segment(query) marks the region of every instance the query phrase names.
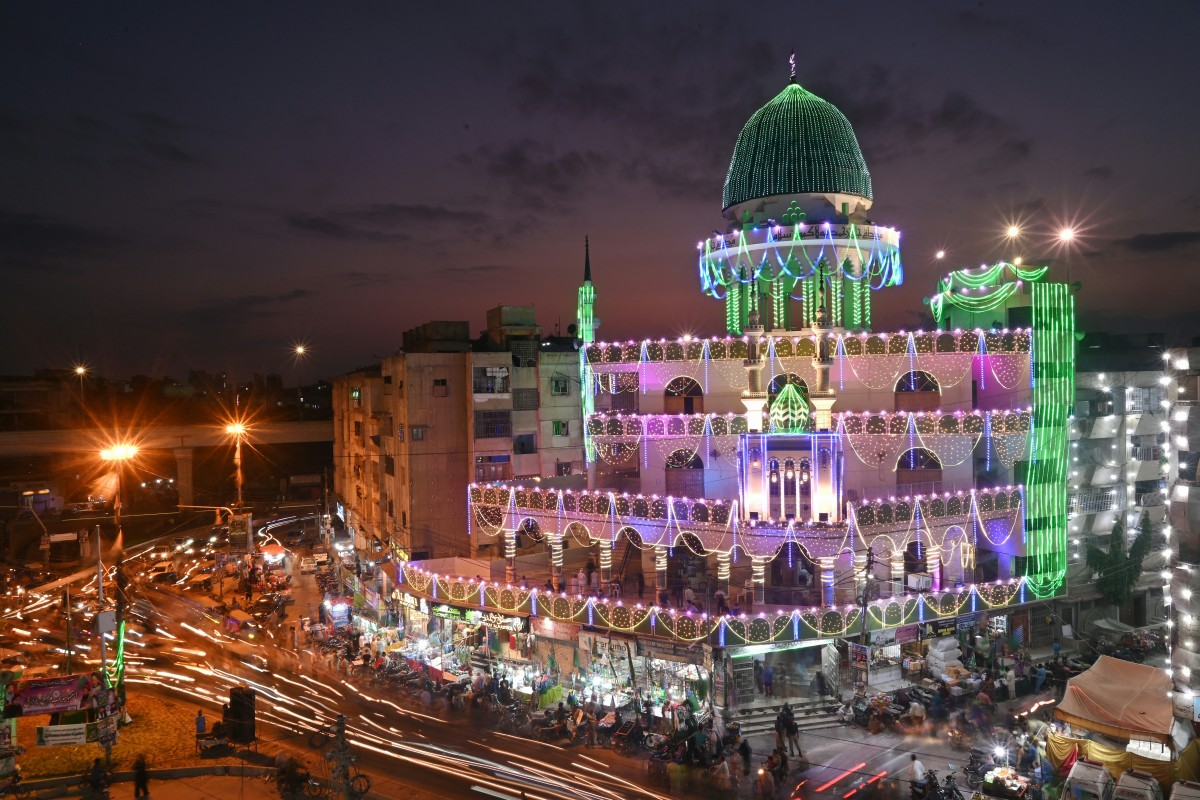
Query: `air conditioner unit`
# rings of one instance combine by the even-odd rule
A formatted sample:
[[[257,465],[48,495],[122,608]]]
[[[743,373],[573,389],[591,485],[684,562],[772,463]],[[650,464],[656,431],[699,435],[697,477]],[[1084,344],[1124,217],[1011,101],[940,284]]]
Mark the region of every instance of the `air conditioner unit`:
[[[915,573],[907,575],[907,589],[918,591],[929,590],[932,588],[932,576],[927,573]]]

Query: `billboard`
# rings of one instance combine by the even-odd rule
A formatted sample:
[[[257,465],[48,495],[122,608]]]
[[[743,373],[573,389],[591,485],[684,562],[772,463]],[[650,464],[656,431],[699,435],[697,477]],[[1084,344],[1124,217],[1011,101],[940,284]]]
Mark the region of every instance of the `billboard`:
[[[54,677],[19,679],[5,685],[3,714],[5,718],[41,715],[101,707],[108,697],[103,676],[97,672]]]

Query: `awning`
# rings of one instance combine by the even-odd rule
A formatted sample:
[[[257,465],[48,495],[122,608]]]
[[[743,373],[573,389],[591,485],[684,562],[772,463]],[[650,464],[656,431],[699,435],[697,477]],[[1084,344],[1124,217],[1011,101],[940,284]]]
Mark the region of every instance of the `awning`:
[[[1150,740],[1173,746],[1171,733],[1174,720],[1170,696],[1172,681],[1161,668],[1128,662],[1102,655],[1086,672],[1068,681],[1064,698],[1055,710],[1055,717],[1072,725],[1123,740]]]

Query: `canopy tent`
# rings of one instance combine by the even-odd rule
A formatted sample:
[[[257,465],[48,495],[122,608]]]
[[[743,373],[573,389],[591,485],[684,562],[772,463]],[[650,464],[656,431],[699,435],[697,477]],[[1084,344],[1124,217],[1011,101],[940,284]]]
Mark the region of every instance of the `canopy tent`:
[[[1172,682],[1163,669],[1125,661],[1102,655],[1086,672],[1068,681],[1064,698],[1055,710],[1055,717],[1077,727],[1125,740],[1150,740],[1172,747],[1173,712],[1170,697]]]

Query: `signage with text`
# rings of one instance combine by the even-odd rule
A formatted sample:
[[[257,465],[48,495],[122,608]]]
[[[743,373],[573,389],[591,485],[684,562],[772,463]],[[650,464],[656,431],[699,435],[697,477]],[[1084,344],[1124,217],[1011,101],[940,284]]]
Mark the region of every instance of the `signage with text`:
[[[99,672],[45,678],[18,679],[5,687],[4,717],[32,716],[95,708],[100,707],[106,697],[104,681]]]

